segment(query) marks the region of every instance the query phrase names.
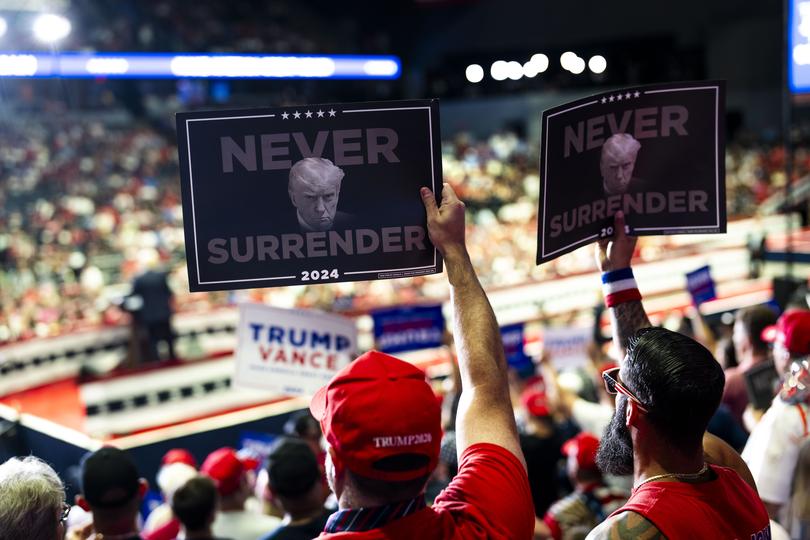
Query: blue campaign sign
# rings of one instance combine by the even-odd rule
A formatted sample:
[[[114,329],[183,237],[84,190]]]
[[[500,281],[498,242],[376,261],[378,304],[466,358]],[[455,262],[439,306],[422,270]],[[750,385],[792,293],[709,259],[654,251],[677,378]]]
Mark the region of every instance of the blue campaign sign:
[[[788,80],[791,92],[798,93],[810,91],[810,1],[804,0],[789,0],[788,41]]]
[[[165,501],[161,493],[157,490],[153,489],[149,489],[146,493],[142,500],[140,509],[141,515],[144,519],[153,511]]]
[[[393,353],[441,346],[445,323],[441,304],[425,306],[403,306],[373,311],[375,346],[381,351],[387,353]]]
[[[239,448],[249,450],[262,457],[262,459],[266,459],[270,452],[273,443],[277,436],[272,434],[253,431],[243,431],[241,434],[239,444]]]
[[[533,362],[531,358],[526,355],[524,348],[524,323],[517,323],[501,327],[501,334],[506,358],[509,366],[514,368],[520,371],[530,365],[533,367]]]
[[[705,266],[692,272],[686,274],[687,280],[687,288],[692,298],[695,305],[698,306],[703,303],[716,298],[715,284],[709,266]]]

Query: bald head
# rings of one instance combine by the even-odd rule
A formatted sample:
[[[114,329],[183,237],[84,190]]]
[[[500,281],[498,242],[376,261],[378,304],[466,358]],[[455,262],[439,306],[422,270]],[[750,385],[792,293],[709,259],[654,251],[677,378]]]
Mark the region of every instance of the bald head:
[[[607,194],[620,194],[626,192],[633,174],[636,160],[641,144],[631,135],[624,133],[619,133],[613,135],[606,140],[602,147],[600,162],[600,169],[603,180],[603,186]]]

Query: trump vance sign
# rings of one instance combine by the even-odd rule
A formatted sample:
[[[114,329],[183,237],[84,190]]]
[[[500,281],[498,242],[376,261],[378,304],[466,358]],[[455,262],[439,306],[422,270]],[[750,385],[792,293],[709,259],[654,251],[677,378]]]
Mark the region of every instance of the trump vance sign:
[[[350,363],[355,357],[357,338],[357,329],[354,320],[331,314],[314,311],[281,309],[259,304],[240,304],[239,309],[239,323],[237,332],[236,371],[233,384],[246,387],[259,388],[288,395],[312,394],[327,382],[342,368]]]

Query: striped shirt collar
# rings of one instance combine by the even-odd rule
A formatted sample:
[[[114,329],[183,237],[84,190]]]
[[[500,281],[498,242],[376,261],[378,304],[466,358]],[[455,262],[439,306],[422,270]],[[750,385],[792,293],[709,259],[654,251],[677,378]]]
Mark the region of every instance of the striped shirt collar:
[[[328,533],[349,532],[366,531],[384,526],[393,521],[410,515],[426,507],[424,493],[414,498],[396,503],[376,507],[340,510],[331,515],[327,522],[324,531]]]

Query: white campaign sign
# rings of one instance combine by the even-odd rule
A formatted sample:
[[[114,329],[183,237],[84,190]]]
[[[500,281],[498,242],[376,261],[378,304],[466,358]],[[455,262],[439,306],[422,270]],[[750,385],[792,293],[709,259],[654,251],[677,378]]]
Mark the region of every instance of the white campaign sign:
[[[259,388],[287,395],[299,395],[312,394],[329,381],[334,374],[354,359],[357,341],[357,329],[354,321],[340,316],[314,311],[281,309],[259,304],[246,303],[239,306],[238,344],[236,354],[236,372],[233,384],[245,387]]]
[[[543,347],[550,355],[553,365],[559,370],[582,367],[588,364],[588,347],[592,339],[592,329],[587,327],[546,327],[543,332]]]

